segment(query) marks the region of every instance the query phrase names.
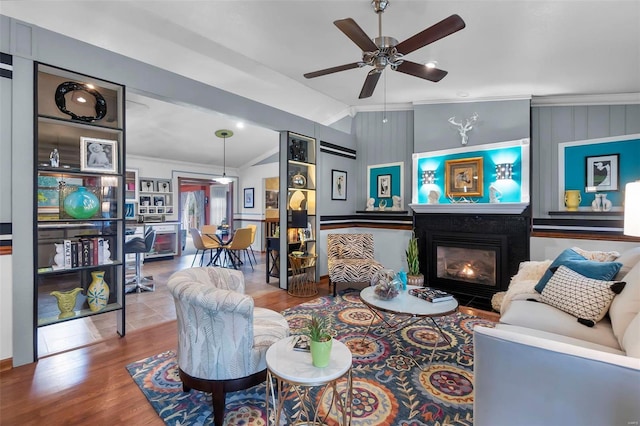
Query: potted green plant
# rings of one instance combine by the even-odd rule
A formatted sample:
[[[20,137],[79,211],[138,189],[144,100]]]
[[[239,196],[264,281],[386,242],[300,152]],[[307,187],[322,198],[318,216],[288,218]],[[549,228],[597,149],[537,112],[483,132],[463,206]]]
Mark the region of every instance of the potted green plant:
[[[329,363],[332,344],[332,338],[329,332],[330,328],[326,317],[316,315],[312,315],[306,331],[310,341],[310,348],[313,365],[317,367],[326,367]]]
[[[424,286],[424,275],[420,271],[419,259],[418,240],[415,235],[415,232],[412,232],[412,235],[409,241],[406,252],[406,256],[408,269],[407,278],[407,285],[413,285]]]

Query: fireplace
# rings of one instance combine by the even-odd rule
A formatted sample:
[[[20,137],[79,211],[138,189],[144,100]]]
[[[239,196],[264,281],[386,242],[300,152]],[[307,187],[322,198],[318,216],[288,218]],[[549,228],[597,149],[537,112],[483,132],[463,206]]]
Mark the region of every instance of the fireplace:
[[[461,304],[486,309],[491,309],[490,299],[496,292],[507,290],[511,276],[516,274],[520,263],[529,259],[530,217],[527,210],[522,214],[500,214],[496,215],[419,213],[414,216],[414,228],[419,241],[420,263],[427,285],[447,291],[455,295]]]

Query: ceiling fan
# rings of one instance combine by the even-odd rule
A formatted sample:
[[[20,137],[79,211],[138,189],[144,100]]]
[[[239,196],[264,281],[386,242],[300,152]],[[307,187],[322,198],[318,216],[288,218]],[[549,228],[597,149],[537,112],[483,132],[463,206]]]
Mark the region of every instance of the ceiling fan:
[[[378,17],[378,24],[379,36],[374,39],[370,38],[352,18],[348,18],[334,21],[334,24],[362,50],[362,60],[357,62],[338,66],[304,74],[304,78],[313,78],[333,73],[361,67],[368,65],[374,67],[367,76],[359,96],[360,100],[371,96],[384,69],[389,65],[393,70],[435,82],[439,81],[447,75],[447,71],[436,68],[429,68],[423,65],[403,59],[404,56],[412,52],[451,34],[465,28],[465,23],[459,15],[454,14],[432,26],[399,43],[395,38],[382,35],[382,14],[388,5],[390,0],[372,0],[371,3]]]

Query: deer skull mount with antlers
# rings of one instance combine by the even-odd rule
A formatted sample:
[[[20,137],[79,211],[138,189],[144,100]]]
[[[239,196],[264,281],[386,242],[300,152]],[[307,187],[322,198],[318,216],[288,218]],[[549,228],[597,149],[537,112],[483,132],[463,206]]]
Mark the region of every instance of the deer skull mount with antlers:
[[[458,128],[458,131],[461,137],[461,145],[466,146],[468,142],[467,132],[473,128],[473,124],[477,122],[478,118],[478,114],[474,112],[471,118],[466,119],[466,124],[462,125],[462,122],[455,122],[455,116],[448,119],[448,122],[452,124]]]

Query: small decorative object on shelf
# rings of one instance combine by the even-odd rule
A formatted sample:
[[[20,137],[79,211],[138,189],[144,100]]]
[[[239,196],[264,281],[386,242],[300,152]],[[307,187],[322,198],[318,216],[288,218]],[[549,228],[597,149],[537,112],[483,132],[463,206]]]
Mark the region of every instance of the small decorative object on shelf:
[[[565,205],[568,211],[577,211],[581,201],[581,197],[580,190],[565,190]]]
[[[60,312],[58,319],[62,319],[69,318],[75,316],[75,312],[74,311],[78,294],[82,293],[82,288],[76,288],[69,291],[54,291],[49,294],[56,298],[58,307]]]
[[[100,202],[98,198],[95,194],[98,188],[93,188],[89,190],[83,186],[78,187],[68,186],[64,186],[62,189],[63,209],[66,214],[75,219],[87,219],[93,217],[98,211],[100,207]]]
[[[500,203],[500,199],[502,195],[502,194],[492,183],[489,188],[489,193],[490,203]]]
[[[436,289],[434,288],[427,287],[423,288],[417,289],[412,289],[408,292],[412,295],[428,301],[434,303],[441,302],[454,299],[452,298],[454,297],[450,294],[441,290]]]
[[[292,177],[292,183],[293,187],[298,188],[304,188],[306,185],[306,181],[307,183],[305,176],[299,173]]]
[[[54,97],[56,105],[61,112],[70,116],[74,120],[89,122],[98,121],[105,117],[107,110],[107,104],[103,96],[94,88],[90,84],[86,84],[70,81],[61,83],[57,88]],[[95,116],[87,116],[79,115],[68,109],[66,105],[66,94],[76,91],[93,96],[95,105]]]
[[[366,208],[365,210],[368,211],[373,211],[374,209],[375,199],[373,198],[368,198]]]
[[[54,148],[52,152],[50,154],[50,166],[53,167],[59,167],[59,153],[57,148]]]
[[[387,204],[386,200],[382,199],[383,200],[380,200],[378,208],[380,211],[384,211],[386,208]]]
[[[392,198],[393,204],[391,210],[395,211],[399,211],[402,210],[402,205],[401,207],[402,201],[401,197],[394,195]]]
[[[469,204],[476,203],[479,201],[476,199],[465,197],[461,197],[457,198],[450,196],[449,197],[448,196],[449,200],[452,204]]]
[[[107,306],[109,297],[109,288],[104,279],[105,271],[91,271],[92,281],[89,286],[87,292],[87,299],[91,312],[97,312],[103,309]]]
[[[307,334],[310,340],[310,348],[313,366],[321,368],[326,367],[329,363],[332,344],[333,340],[329,332],[330,328],[326,317],[312,315],[307,328]]]
[[[433,189],[429,191],[428,196],[428,204],[438,204],[441,194],[439,190]]]
[[[612,208],[612,202],[607,199],[607,194],[599,194],[595,193],[595,198],[592,202],[592,210],[598,212],[609,212]]]

